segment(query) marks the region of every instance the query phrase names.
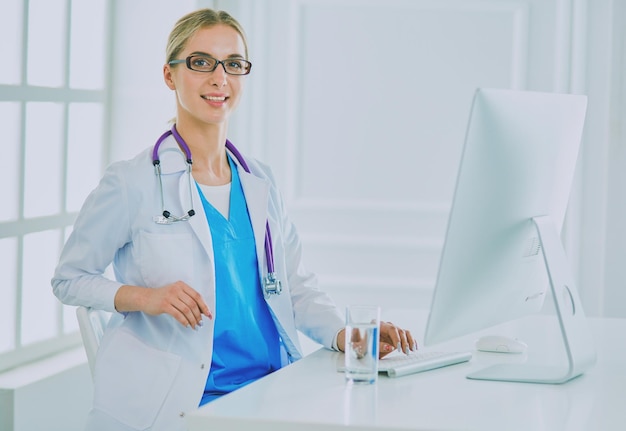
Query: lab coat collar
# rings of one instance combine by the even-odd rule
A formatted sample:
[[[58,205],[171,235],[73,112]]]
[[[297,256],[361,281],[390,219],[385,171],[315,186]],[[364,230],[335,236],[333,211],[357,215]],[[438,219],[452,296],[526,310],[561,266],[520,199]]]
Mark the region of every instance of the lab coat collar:
[[[190,218],[189,222],[195,234],[199,239],[211,262],[214,266],[214,259],[212,239],[209,226],[207,222],[207,218],[195,181],[192,177],[192,189],[191,193],[193,202],[193,208],[196,214]],[[182,208],[186,208],[185,202],[188,198],[189,194],[188,188],[189,186],[187,175],[181,175],[179,182],[179,194],[181,201]],[[215,269],[213,268],[211,273],[215,274]]]
[[[265,237],[265,226],[268,215],[268,208],[270,184],[267,180],[247,172],[241,167],[236,158],[230,154],[237,167],[245,198],[254,234],[257,257],[259,264],[259,273],[263,274],[266,270],[264,266],[266,261],[264,245]],[[189,222],[212,262],[214,261],[212,240],[210,230],[198,190],[192,177],[192,191],[193,207],[196,214],[190,218]],[[172,136],[162,143],[164,152],[172,158],[168,162],[173,166],[168,168],[168,173],[178,172],[187,168],[184,158],[179,155],[171,156],[175,151],[183,155]],[[182,174],[179,181],[179,193],[182,208],[189,208],[188,195],[189,180],[186,174]]]
[[[237,167],[249,214],[254,234],[256,251],[260,274],[266,274],[265,232],[266,225],[269,215],[270,181],[266,178],[247,172],[239,163],[236,157],[229,152]],[[280,320],[291,318],[292,308],[288,297],[281,296],[267,302],[274,317],[280,335],[290,356],[290,362],[299,359],[301,355],[297,342],[297,334],[289,330],[290,326],[284,327]],[[191,226],[206,252],[210,260],[214,265],[214,258],[211,234],[200,196],[194,181],[192,179],[192,191],[193,207],[196,214],[188,220]],[[188,208],[189,185],[187,174],[182,174],[179,181],[179,193],[182,208]],[[184,158],[179,155],[172,159],[178,159],[178,164],[173,160],[169,161],[173,166],[168,172],[174,172],[186,169]],[[175,149],[178,153],[184,154],[177,149],[176,141],[168,139],[168,146],[163,148]],[[172,150],[164,154],[175,154]]]
[[[266,271],[264,267],[266,261],[264,245],[265,241],[265,228],[268,215],[268,208],[270,184],[267,180],[245,171],[238,161],[236,157],[229,152],[229,154],[237,166],[238,172],[242,186],[254,234],[256,247],[257,259],[259,263],[259,273],[262,274]]]

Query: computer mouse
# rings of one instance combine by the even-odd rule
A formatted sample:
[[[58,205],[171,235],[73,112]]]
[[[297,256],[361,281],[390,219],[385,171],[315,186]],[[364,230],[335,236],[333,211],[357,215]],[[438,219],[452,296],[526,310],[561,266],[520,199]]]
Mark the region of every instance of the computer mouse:
[[[486,352],[509,353],[525,353],[527,346],[527,344],[518,339],[500,335],[487,335],[476,340],[475,345],[476,349],[480,351]]]

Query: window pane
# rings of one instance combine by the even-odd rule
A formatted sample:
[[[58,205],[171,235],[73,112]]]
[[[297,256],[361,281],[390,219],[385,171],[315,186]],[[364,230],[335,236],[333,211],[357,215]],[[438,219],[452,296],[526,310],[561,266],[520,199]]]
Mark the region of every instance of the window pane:
[[[66,57],[66,37],[67,29],[66,14],[67,0],[29,0],[28,36],[27,79],[28,84],[37,86],[60,87],[64,85]]]
[[[69,84],[71,88],[100,89],[104,88],[105,66],[105,22],[104,18],[106,15],[105,0],[73,0],[71,5],[70,62],[70,69]],[[101,17],[101,19],[93,19],[93,17]]]
[[[63,108],[62,104],[43,102],[27,103],[26,111],[25,172],[24,213],[25,218],[54,214],[59,212],[61,207],[61,192],[63,149],[62,141],[63,133]]]
[[[0,160],[0,183],[2,186],[0,189],[0,202],[6,203],[2,212],[0,210],[0,222],[18,219],[20,188],[19,184],[20,162],[20,151],[21,147],[20,132],[21,127],[20,118],[20,104],[16,102],[0,102],[0,118],[3,124],[2,130],[4,143]]]
[[[22,58],[21,54],[23,50],[22,31],[22,20],[23,2],[20,0],[15,0],[8,2],[3,2],[2,11],[0,14],[0,42],[0,58],[2,58],[5,66],[0,67],[0,84],[18,84],[21,82],[22,62]],[[10,64],[12,67],[5,67]]]
[[[74,103],[69,106],[67,173],[67,202],[66,207],[67,211],[78,211],[88,194],[97,184],[101,175],[102,131],[103,110],[101,104],[91,103]]]
[[[16,306],[17,274],[17,238],[5,238],[0,240],[0,287],[0,327],[0,352],[4,352],[15,348],[15,323],[16,315],[15,310]]]
[[[61,239],[61,230],[49,230],[25,235],[24,242],[22,281],[22,314],[21,319],[22,341],[24,345],[54,337],[57,335],[57,311],[59,307],[59,302],[53,294],[50,282],[59,256],[59,246]]]

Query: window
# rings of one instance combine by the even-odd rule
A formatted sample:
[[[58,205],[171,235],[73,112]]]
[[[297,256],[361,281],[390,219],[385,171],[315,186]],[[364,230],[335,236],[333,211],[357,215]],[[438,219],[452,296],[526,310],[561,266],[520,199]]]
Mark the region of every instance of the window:
[[[0,17],[0,56],[5,64],[0,69],[0,117],[3,125],[0,164],[0,200],[4,203],[0,215],[0,339],[0,371],[31,361],[80,343],[73,307],[63,306],[53,295],[50,282],[61,249],[79,209],[87,195],[96,185],[105,163],[105,124],[107,109],[108,62],[111,0],[14,0],[4,5]]]

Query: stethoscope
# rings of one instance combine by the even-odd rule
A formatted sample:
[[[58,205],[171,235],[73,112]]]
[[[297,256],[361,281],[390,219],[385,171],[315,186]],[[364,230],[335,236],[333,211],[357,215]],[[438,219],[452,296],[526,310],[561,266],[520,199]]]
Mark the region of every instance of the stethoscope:
[[[152,163],[155,169],[155,173],[158,179],[162,211],[161,215],[152,218],[158,224],[164,224],[168,225],[176,222],[187,221],[196,214],[193,208],[192,179],[192,157],[190,149],[178,132],[174,124],[171,129],[162,134],[155,144],[152,153]],[[165,209],[163,185],[162,180],[160,160],[158,154],[161,143],[172,134],[183,152],[186,158],[189,189],[189,196],[191,208],[185,215],[178,217],[173,215]],[[273,249],[269,221],[266,221],[265,240],[265,249],[268,274],[263,279],[263,288],[266,297],[274,294],[279,295],[282,291],[282,286],[280,281],[276,276],[274,266]],[[247,173],[250,173],[250,169],[241,154],[230,141],[226,140],[226,148],[231,152],[238,162]]]

